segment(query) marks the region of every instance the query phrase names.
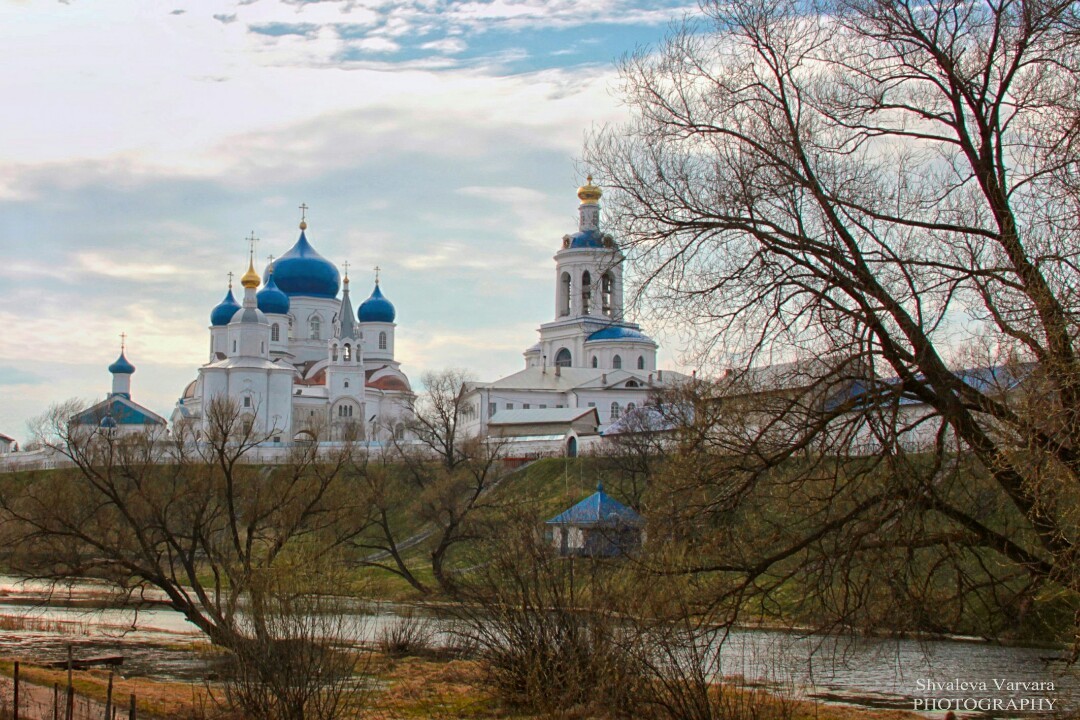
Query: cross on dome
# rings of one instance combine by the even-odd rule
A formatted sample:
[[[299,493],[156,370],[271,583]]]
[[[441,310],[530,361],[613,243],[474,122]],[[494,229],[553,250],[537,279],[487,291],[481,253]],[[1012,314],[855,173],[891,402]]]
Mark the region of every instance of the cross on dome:
[[[302,216],[301,221],[299,226],[301,230],[305,230],[307,226],[306,219],[306,212],[309,208],[306,203],[302,203],[299,207],[302,212]]]

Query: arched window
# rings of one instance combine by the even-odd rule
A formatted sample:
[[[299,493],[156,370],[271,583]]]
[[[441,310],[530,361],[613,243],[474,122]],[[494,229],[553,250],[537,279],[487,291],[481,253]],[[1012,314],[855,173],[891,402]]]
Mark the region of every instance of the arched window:
[[[350,384],[348,379],[345,379],[343,384],[344,386],[344,388],[349,388]]]
[[[612,402],[610,408],[610,417],[611,421],[617,420],[620,416],[620,408],[618,402]]]
[[[387,335],[385,331],[381,331],[379,334],[378,343],[378,347],[381,351],[387,349]]]
[[[582,314],[590,314],[591,298],[591,274],[587,271],[582,272],[581,289],[581,309]]]
[[[602,277],[601,288],[602,313],[607,316],[611,316],[613,312],[613,294],[614,278],[610,271],[604,273]]]
[[[558,304],[558,314],[562,316],[570,315],[571,281],[571,275],[567,272],[563,272],[560,277],[557,302]]]
[[[278,323],[274,323],[271,327],[271,341],[276,342],[280,341],[280,327]]]
[[[237,342],[234,338],[232,345],[232,352],[235,353],[237,352]]]
[[[593,356],[591,362],[591,367],[594,368],[598,368],[598,358],[597,356]]]
[[[566,348],[561,348],[556,354],[554,362],[556,367],[570,367],[572,359],[570,351]]]
[[[346,362],[350,362],[352,358],[351,350],[351,346],[349,343],[345,343],[343,349],[343,360]]]
[[[637,367],[640,371],[645,369],[645,361],[644,356],[639,356],[638,360],[637,361]]]
[[[336,343],[331,346],[331,360],[335,363],[338,359],[338,347]]]
[[[622,369],[622,361],[621,356],[616,354],[613,358],[612,365],[613,369]]]
[[[405,431],[405,427],[403,423],[399,423],[395,425],[394,433],[395,439],[400,440],[404,440]]]
[[[632,402],[627,405],[626,410],[628,413],[633,411],[636,407],[635,403]]]
[[[309,338],[313,340],[317,340],[321,339],[321,319],[317,316],[310,317],[309,326],[310,331],[309,334]]]

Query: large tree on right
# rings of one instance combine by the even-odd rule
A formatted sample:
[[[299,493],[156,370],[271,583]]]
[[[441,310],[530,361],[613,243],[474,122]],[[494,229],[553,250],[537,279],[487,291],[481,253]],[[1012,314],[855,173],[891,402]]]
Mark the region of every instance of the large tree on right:
[[[985,619],[980,631],[996,635],[1029,621],[1032,608],[1053,608],[1056,632],[1075,632],[1080,464],[1080,364],[1077,353],[1080,228],[1080,16],[1077,3],[1043,0],[751,0],[703,3],[703,14],[671,33],[661,47],[641,50],[621,62],[622,90],[633,120],[592,136],[585,157],[610,189],[608,207],[622,243],[641,278],[640,301],[690,334],[703,358],[744,367],[797,359],[787,383],[761,372],[729,375],[725,387],[694,398],[697,425],[669,482],[656,488],[654,515],[669,506],[683,524],[665,522],[672,539],[691,537],[693,552],[673,552],[668,565],[714,583],[704,597],[732,609],[789,597],[796,584],[821,618],[840,622],[901,623],[949,631]]]

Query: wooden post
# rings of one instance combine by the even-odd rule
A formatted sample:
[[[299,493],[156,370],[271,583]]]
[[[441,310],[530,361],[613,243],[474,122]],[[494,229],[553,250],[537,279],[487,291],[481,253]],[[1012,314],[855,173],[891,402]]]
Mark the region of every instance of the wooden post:
[[[130,694],[129,716],[129,720],[136,720],[136,697],[134,693]]]
[[[14,661],[13,686],[13,720],[19,720],[20,715],[20,711],[19,707],[20,703],[19,693],[20,671],[20,665],[19,661]]]
[[[74,714],[74,695],[72,671],[73,665],[73,648],[69,643],[68,647],[67,670],[67,690],[65,714],[65,720],[73,720]]]
[[[105,712],[104,716],[105,720],[111,720],[112,714],[112,705],[113,683],[114,680],[113,675],[113,671],[110,670],[108,678],[107,695],[106,699]]]
[[[59,683],[54,682],[53,687],[53,711],[52,720],[59,720]]]

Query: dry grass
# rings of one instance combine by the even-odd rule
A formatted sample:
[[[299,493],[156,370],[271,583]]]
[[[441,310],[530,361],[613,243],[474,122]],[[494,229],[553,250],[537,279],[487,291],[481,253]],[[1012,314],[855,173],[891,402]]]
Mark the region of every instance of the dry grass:
[[[367,668],[377,688],[373,698],[373,707],[352,720],[417,720],[421,718],[436,720],[539,720],[542,716],[515,711],[504,706],[489,692],[483,688],[484,672],[479,662],[468,660],[441,660],[411,657],[399,659],[375,653]],[[206,686],[187,683],[167,683],[137,678],[129,679],[114,676],[114,702],[125,708],[130,693],[136,694],[140,717],[173,718],[204,718],[214,716],[217,708]],[[923,716],[908,712],[846,707],[786,699],[778,700],[759,690],[727,690],[729,694],[752,694],[753,705],[759,709],[756,719],[787,717],[793,720],[922,720]],[[91,670],[74,672],[74,686],[80,695],[104,704],[109,671]],[[51,689],[54,682],[64,686],[67,672],[24,665],[20,670],[23,681]],[[565,720],[611,720],[605,716],[582,709],[559,716]],[[12,675],[11,661],[0,661],[0,673]]]

